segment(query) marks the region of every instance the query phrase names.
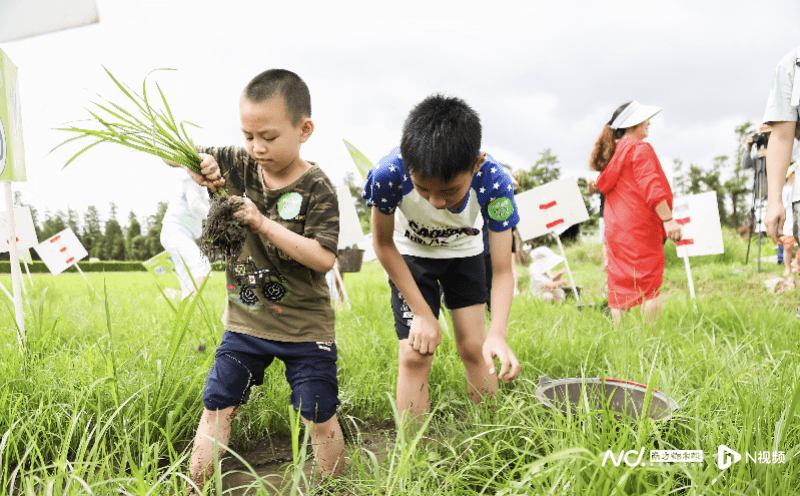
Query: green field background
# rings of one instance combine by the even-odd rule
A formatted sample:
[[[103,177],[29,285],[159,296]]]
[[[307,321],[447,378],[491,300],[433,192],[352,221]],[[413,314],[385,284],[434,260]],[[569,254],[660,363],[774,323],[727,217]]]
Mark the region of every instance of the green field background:
[[[763,260],[764,272],[756,273],[754,252],[744,266],[746,243],[726,232],[726,254],[691,260],[698,300],[690,301],[683,262],[668,243],[663,315],[656,325],[647,324],[635,310],[617,327],[602,311],[542,303],[525,290],[528,269],[518,266],[523,293],[514,298],[508,330],[510,343],[523,367],[519,379],[502,387],[496,403],[473,405],[468,399],[464,371],[449,331],[438,348],[430,378],[433,411],[425,428],[412,438],[395,429],[397,418],[393,403],[397,372],[397,346],[384,271],[376,261],[365,263],[360,273],[346,275],[345,283],[353,309],[339,308],[336,321],[341,404],[339,415],[354,462],[340,479],[322,483],[336,494],[502,495],[533,494],[796,494],[800,485],[797,462],[800,365],[796,291],[776,296],[764,290],[764,280],[783,268]],[[183,494],[190,442],[202,410],[201,391],[223,331],[220,322],[224,299],[224,275],[216,272],[193,305],[179,305],[161,292],[179,287],[175,278],[141,273],[87,273],[95,293],[77,273],[57,276],[34,274],[25,304],[27,334],[22,351],[14,325],[13,308],[4,296],[0,329],[0,494]],[[621,422],[588,410],[568,418],[545,410],[533,396],[541,374],[552,378],[615,377],[651,385],[675,399],[681,407],[670,421]],[[261,439],[298,433],[281,364],[274,364],[234,423],[231,450],[248,450]],[[587,301],[601,302],[604,283],[599,244],[588,241],[568,247],[568,259]],[[605,451],[641,449],[703,449],[704,463],[667,463],[644,467],[601,465]],[[714,457],[721,443],[741,453],[785,452],[785,464],[738,463],[721,472]],[[355,455],[364,449],[356,442],[361,432],[373,432],[377,426],[390,426],[386,461]],[[277,492],[306,495],[311,482],[298,470],[293,483]],[[3,275],[0,280],[10,290],[10,276]],[[295,447],[298,463],[305,454]],[[775,254],[767,244],[764,255]]]

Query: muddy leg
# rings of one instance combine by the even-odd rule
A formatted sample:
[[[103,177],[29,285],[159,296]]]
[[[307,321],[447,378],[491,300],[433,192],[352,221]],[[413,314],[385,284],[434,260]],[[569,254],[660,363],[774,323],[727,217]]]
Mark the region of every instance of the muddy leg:
[[[190,466],[190,477],[200,492],[204,489],[204,483],[212,478],[214,470],[214,449],[216,440],[220,456],[225,453],[230,438],[231,424],[239,408],[232,406],[224,409],[213,411],[205,409],[200,421],[194,442]],[[191,495],[194,488],[190,485],[188,488]]]
[[[331,419],[319,424],[313,424],[311,435],[312,446],[317,463],[318,471],[324,476],[336,476],[340,474],[345,467],[344,442],[342,432],[336,414]],[[307,427],[311,422],[303,418],[303,422]]]
[[[457,351],[465,367],[470,398],[476,404],[481,402],[484,397],[491,398],[496,394],[499,388],[496,374],[489,374],[489,368],[483,358],[483,347],[486,337],[484,314],[482,305],[474,305],[451,311]]]
[[[399,340],[399,369],[397,387],[397,409],[401,413],[408,411],[408,419],[422,424],[425,412],[430,409],[428,378],[434,355],[424,355],[413,349],[408,343],[408,339]]]

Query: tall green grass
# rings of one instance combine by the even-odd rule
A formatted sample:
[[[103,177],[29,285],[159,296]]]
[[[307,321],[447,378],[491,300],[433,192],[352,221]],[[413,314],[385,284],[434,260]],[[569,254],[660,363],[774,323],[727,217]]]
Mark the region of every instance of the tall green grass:
[[[699,297],[695,304],[689,300],[682,260],[667,260],[664,315],[654,327],[634,311],[617,327],[600,311],[545,304],[525,293],[513,300],[508,339],[524,367],[520,379],[504,386],[496,404],[473,405],[468,398],[463,366],[448,336],[437,351],[431,375],[432,412],[425,427],[407,438],[399,428],[386,435],[385,458],[356,442],[364,431],[400,422],[393,404],[398,355],[385,278],[377,262],[366,263],[361,273],[347,275],[346,282],[354,308],[337,313],[341,409],[340,422],[353,439],[348,448],[353,463],[341,478],[321,483],[333,491],[363,494],[459,495],[586,494],[795,494],[800,484],[797,461],[800,358],[798,352],[797,294],[770,295],[763,288],[764,275],[743,266],[745,243],[729,237],[726,255],[691,260]],[[150,274],[88,274],[93,285],[106,290],[95,296],[77,274],[35,277],[26,308],[27,350],[20,352],[7,303],[0,321],[0,494],[180,494],[185,486],[190,443],[200,414],[203,383],[223,331],[219,323],[225,290],[223,277],[210,278],[195,307],[168,305]],[[552,414],[534,399],[539,374],[552,377],[617,377],[652,385],[675,399],[681,407],[669,422],[646,420],[621,424],[585,409],[570,417]],[[303,436],[297,419],[287,407],[289,394],[281,363],[275,363],[233,424],[232,452],[249,449],[263,436]],[[667,463],[634,468],[601,463],[606,450],[634,450],[649,449],[703,449],[704,463]],[[586,242],[567,249],[576,280],[597,301],[603,286],[599,245]],[[720,443],[740,452],[785,451],[784,464],[738,463],[721,472],[713,459]],[[263,493],[306,494],[316,481],[291,465],[289,483],[282,489],[273,481],[253,484]],[[307,457],[301,438],[292,451],[297,466]],[[208,346],[204,352],[194,350],[199,342]],[[213,484],[222,492],[222,477]]]

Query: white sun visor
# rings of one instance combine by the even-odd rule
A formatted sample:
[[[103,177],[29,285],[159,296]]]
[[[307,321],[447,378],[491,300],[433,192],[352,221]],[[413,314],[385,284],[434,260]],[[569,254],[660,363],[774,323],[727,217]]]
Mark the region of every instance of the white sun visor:
[[[611,128],[616,129],[623,129],[635,126],[651,118],[660,112],[663,108],[653,106],[643,105],[637,101],[634,100],[623,110],[611,124]]]

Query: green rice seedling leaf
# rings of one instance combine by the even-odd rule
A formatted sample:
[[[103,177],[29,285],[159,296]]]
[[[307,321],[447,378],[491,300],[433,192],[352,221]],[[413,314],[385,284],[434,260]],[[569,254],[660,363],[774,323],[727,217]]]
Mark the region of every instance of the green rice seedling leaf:
[[[84,128],[75,126],[55,128],[59,130],[79,134],[66,140],[53,148],[51,152],[77,139],[88,137],[94,137],[96,141],[91,145],[84,148],[70,158],[64,168],[90,148],[100,142],[106,142],[118,144],[174,162],[198,172],[201,159],[197,153],[193,143],[188,137],[183,126],[177,124],[165,95],[160,86],[156,83],[162,102],[167,110],[162,112],[151,106],[147,92],[147,78],[155,71],[174,69],[165,68],[152,71],[143,79],[141,96],[117,79],[107,68],[102,67],[119,89],[138,109],[140,117],[127,110],[123,106],[101,97],[105,103],[92,102],[95,110],[86,109],[92,117],[91,121],[102,126],[102,130]]]
[[[784,442],[789,429],[787,428],[787,421],[789,426],[795,423],[794,419],[795,413],[800,403],[800,386],[796,384],[794,388],[791,404],[781,417],[780,424],[781,422],[781,428],[778,433],[778,437],[776,446],[784,447]],[[775,450],[780,449],[776,447]]]
[[[90,144],[82,149],[68,160],[62,168],[62,170],[65,168],[76,159],[85,152],[97,145],[103,142],[101,141],[97,141],[95,142]]]
[[[108,332],[110,348],[109,353],[113,384],[113,390],[112,390],[114,402],[116,407],[119,408],[119,395],[116,360],[116,354],[111,323],[110,312],[108,302],[108,296],[105,277],[103,282],[106,325]]]
[[[170,128],[175,129],[175,120],[165,96],[158,83],[159,82],[155,82],[156,86],[158,90],[165,108],[169,117],[169,123],[172,124]]]
[[[135,99],[127,89],[125,85],[121,84],[105,66],[102,66],[105,71],[121,91],[144,113],[144,109],[136,98]]]
[[[156,410],[160,409],[163,403],[162,395],[165,378],[173,363],[190,324],[191,316],[197,304],[199,297],[208,281],[207,277],[203,282],[194,298],[182,301],[178,308],[170,335],[170,340],[167,348],[168,354],[164,369],[159,380],[159,384],[154,405]]]
[[[173,314],[177,314],[177,310],[175,306],[173,305],[171,301],[164,292],[161,287],[157,284],[155,284],[164,300],[168,305],[173,313]]]

